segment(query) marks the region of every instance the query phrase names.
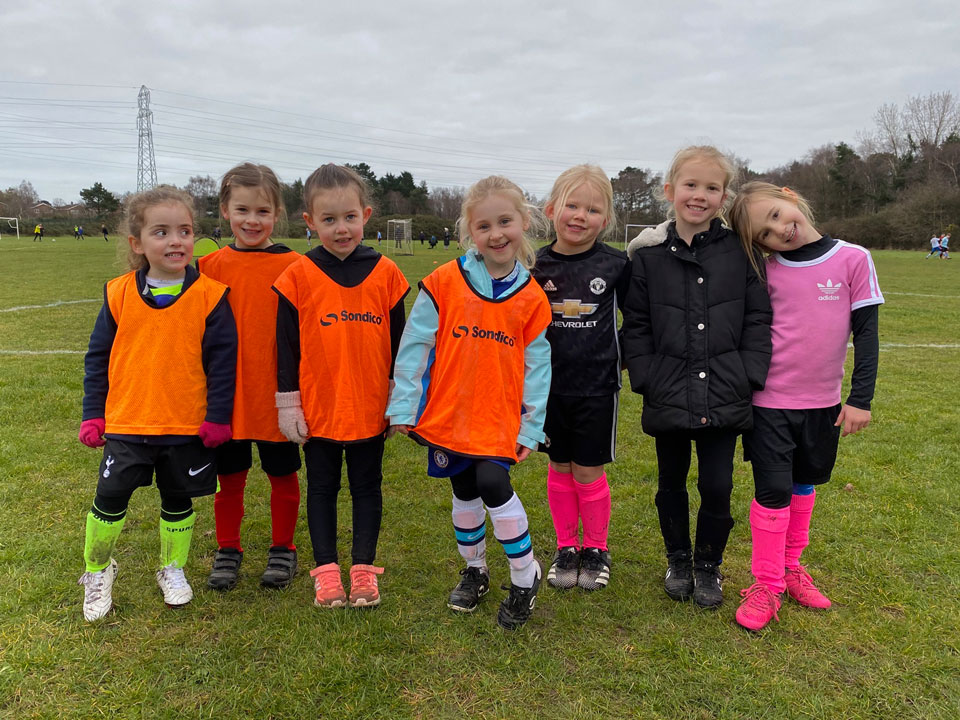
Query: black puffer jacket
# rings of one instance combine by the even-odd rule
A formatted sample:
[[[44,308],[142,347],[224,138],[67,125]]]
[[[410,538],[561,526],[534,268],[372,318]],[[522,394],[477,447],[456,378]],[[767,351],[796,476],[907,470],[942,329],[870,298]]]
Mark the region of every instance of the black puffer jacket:
[[[695,236],[690,247],[677,236],[674,223],[649,230],[632,242],[632,277],[623,312],[623,340],[625,360],[633,391],[643,394],[642,428],[648,435],[699,428],[708,428],[744,431],[752,426],[751,396],[754,390],[763,389],[771,357],[771,308],[766,290],[752,269],[737,236],[715,219],[708,230]],[[652,241],[656,244],[637,248]]]

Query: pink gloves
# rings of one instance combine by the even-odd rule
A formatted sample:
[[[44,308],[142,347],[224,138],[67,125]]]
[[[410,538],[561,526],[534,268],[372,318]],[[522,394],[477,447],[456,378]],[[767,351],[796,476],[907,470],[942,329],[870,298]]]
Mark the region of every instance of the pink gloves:
[[[198,433],[205,447],[210,448],[214,448],[228,441],[232,438],[232,432],[229,424],[221,424],[204,421],[200,427]]]
[[[276,406],[278,410],[278,423],[281,433],[290,441],[302,445],[309,439],[309,432],[301,405],[300,391],[293,392],[279,392],[275,393]]]
[[[104,446],[106,441],[102,437],[105,431],[105,418],[94,418],[82,421],[79,432],[78,439],[85,445],[91,448],[96,448]]]

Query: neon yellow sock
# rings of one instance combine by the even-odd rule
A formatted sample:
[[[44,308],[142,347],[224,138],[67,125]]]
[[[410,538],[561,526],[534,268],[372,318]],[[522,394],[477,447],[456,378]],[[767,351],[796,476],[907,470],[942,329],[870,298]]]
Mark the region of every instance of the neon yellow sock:
[[[196,516],[196,512],[192,512],[185,519],[173,522],[160,518],[160,555],[161,567],[172,565],[179,568],[184,568],[188,558]]]
[[[99,572],[109,565],[116,542],[125,522],[125,515],[114,521],[107,521],[99,518],[92,512],[88,512],[86,520],[86,527],[84,553],[85,564],[87,572]]]

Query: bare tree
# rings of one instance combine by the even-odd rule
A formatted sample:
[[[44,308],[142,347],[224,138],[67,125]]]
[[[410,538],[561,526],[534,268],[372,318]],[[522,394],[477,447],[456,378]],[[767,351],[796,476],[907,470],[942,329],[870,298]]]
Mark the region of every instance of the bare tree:
[[[909,150],[908,131],[903,113],[895,103],[885,103],[878,108],[874,116],[876,127],[874,138],[876,145],[876,152],[888,153],[895,158],[902,158]]]
[[[458,217],[465,192],[464,187],[436,187],[429,191],[428,204],[429,211],[433,214],[442,218],[453,221]]]
[[[201,213],[215,216],[218,212],[218,207],[219,189],[217,181],[209,175],[205,176],[191,176],[184,190],[193,198],[196,210]]]
[[[12,216],[23,217],[40,200],[30,181],[23,180],[18,186],[11,186],[7,190],[0,192],[0,202],[4,207],[4,214]]]
[[[918,145],[937,148],[952,134],[960,131],[960,104],[949,90],[938,93],[930,93],[925,96],[914,96],[907,101],[903,114],[903,123],[908,133]]]

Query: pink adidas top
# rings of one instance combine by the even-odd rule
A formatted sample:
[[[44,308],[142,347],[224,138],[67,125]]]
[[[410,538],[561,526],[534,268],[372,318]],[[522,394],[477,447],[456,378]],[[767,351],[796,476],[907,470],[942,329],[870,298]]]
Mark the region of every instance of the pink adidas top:
[[[884,302],[870,252],[865,248],[838,240],[832,249],[820,257],[810,261],[792,262],[775,253],[766,260],[766,274],[773,312],[772,335],[772,358],[764,390],[754,393],[753,404],[760,407],[788,409],[805,409],[829,407],[840,403],[844,366],[851,329],[851,312],[859,308]]]

